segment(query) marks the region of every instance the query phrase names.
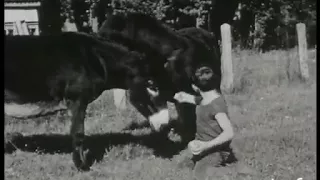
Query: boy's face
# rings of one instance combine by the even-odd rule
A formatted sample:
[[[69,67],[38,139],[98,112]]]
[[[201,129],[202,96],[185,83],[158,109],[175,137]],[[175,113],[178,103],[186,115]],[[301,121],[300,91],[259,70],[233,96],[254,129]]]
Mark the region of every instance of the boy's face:
[[[214,82],[213,82],[215,78],[214,78],[215,76],[213,71],[210,67],[206,66],[200,66],[195,72],[195,76],[196,84],[202,91],[206,91],[214,89]]]

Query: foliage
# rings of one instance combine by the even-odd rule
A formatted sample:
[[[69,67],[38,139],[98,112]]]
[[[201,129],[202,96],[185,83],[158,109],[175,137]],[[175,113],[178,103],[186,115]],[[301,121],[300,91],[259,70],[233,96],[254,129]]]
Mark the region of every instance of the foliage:
[[[228,23],[233,20],[232,24],[234,45],[239,45],[243,48],[256,48],[266,50],[281,48],[289,48],[295,46],[296,42],[296,24],[300,22],[305,23],[308,31],[307,34],[309,46],[316,44],[316,0],[240,0],[238,9],[234,14],[234,18],[224,18],[226,15],[224,11],[232,12],[232,9],[226,9],[227,6],[223,5],[223,0],[190,0],[186,1],[178,0],[61,0],[61,16],[64,21],[67,18],[76,23],[79,30],[84,31],[80,28],[85,24],[89,24],[90,15],[89,13],[92,9],[92,17],[98,17],[99,27],[108,14],[124,14],[128,12],[139,12],[151,15],[177,29],[193,26],[197,26],[206,29],[215,33],[219,33],[219,26],[223,23]],[[210,22],[210,14],[216,16],[215,12],[219,12],[218,17]],[[217,22],[220,18],[222,22]],[[210,27],[214,26],[213,30]]]
[[[242,17],[242,19],[237,19],[238,23],[235,23],[236,27],[233,28],[242,32],[243,33],[239,35],[246,38],[244,40],[251,39],[251,41],[240,42],[250,47],[260,48],[266,50],[281,48],[290,48],[296,45],[296,24],[300,22],[305,23],[308,31],[307,33],[309,45],[313,45],[317,42],[314,41],[316,33],[316,6],[315,1],[309,0],[300,1],[296,0],[269,0],[267,1],[245,1],[241,2],[242,7],[240,11],[242,12],[252,14],[248,17]],[[248,21],[252,28],[248,28],[242,24]],[[244,27],[244,30],[240,30]]]

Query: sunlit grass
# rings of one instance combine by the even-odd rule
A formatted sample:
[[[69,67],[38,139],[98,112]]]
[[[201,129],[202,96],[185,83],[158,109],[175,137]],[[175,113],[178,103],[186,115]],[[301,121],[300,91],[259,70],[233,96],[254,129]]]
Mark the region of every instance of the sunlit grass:
[[[231,167],[229,174],[223,177],[214,177],[214,179],[240,179],[269,180],[273,179],[290,180],[300,178],[306,179],[316,179],[316,86],[315,82],[316,74],[315,54],[312,50],[309,55],[309,63],[310,80],[306,82],[299,81],[298,69],[288,62],[297,61],[297,50],[289,51],[274,51],[260,55],[251,51],[239,51],[233,53],[234,70],[235,78],[235,88],[232,94],[225,94],[229,106],[230,116],[236,130],[236,137],[232,144],[235,149],[242,157],[242,161],[257,171],[258,175],[254,177],[246,176],[240,176]],[[155,155],[153,149],[121,136],[121,134],[127,134],[135,136],[147,135],[151,132],[149,127],[132,130],[123,130],[133,122],[140,124],[146,121],[129,105],[126,111],[120,112],[116,111],[112,99],[112,93],[106,92],[88,106],[85,124],[87,135],[93,135],[111,133],[107,138],[93,143],[105,143],[103,141],[111,141],[113,145],[107,148],[102,160],[94,164],[90,172],[80,173],[74,168],[70,153],[40,153],[17,151],[5,155],[5,179],[12,179],[116,179],[137,179],[148,180],[152,179],[191,180],[191,173],[186,169],[177,169],[177,163],[180,156],[179,152],[171,158],[163,158]],[[5,128],[6,132],[20,132],[25,136],[37,134],[69,134],[70,122],[64,115],[54,115],[50,117],[26,120],[17,120],[6,118]],[[58,143],[47,141],[47,144]],[[117,145],[117,141],[125,141]]]

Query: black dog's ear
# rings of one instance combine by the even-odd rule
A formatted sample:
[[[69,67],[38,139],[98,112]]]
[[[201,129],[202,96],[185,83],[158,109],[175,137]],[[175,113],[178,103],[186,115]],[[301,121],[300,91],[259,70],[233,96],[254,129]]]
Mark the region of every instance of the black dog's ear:
[[[176,51],[175,49],[167,59],[169,61],[173,61],[177,60],[178,55],[182,52],[182,49],[177,49]]]

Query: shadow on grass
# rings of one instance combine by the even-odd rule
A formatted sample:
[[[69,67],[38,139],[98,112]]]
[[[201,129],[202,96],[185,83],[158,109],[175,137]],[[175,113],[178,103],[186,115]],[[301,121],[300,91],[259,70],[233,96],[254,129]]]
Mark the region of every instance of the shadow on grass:
[[[154,155],[159,157],[166,158],[170,158],[177,154],[186,147],[186,144],[181,142],[175,142],[169,139],[166,133],[154,133],[142,135],[133,135],[129,133],[114,133],[98,134],[94,135],[86,136],[85,145],[86,148],[90,149],[91,154],[93,154],[93,160],[100,161],[102,160],[106,152],[105,150],[118,145],[134,144],[138,144],[154,150]],[[58,153],[72,153],[72,139],[70,135],[52,134],[43,134],[37,135],[23,136],[18,133],[14,134],[6,135],[5,148],[5,153],[13,153],[17,149],[28,152],[35,152],[51,154]]]
[[[147,121],[144,121],[140,122],[132,122],[122,130],[136,130],[140,129],[149,128],[151,127],[149,122]],[[165,132],[170,130],[172,128],[176,129],[175,130],[180,128],[179,125],[180,125],[178,120],[177,118],[174,118],[170,119],[169,123],[166,127],[163,133],[165,133]]]
[[[150,128],[150,125],[148,121],[144,121],[142,122],[133,122],[129,124],[126,128],[123,129],[125,130],[134,130],[139,129]]]

